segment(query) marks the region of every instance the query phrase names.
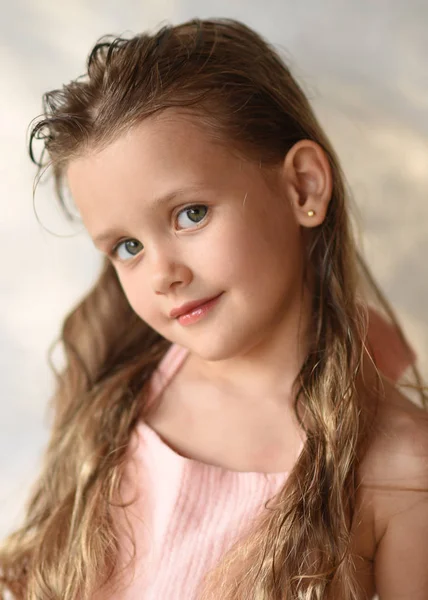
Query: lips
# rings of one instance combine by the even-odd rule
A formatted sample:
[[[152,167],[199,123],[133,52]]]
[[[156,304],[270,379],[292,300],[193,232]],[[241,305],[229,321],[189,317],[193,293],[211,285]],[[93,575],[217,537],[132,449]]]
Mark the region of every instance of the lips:
[[[216,296],[212,296],[208,297],[184,304],[179,307],[173,309],[170,313],[170,318],[175,318],[187,313],[212,300],[218,297],[220,294]]]

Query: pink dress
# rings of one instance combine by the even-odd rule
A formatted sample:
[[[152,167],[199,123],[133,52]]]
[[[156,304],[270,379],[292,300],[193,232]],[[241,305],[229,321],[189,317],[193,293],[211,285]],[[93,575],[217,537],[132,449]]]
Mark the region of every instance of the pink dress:
[[[267,500],[275,495],[285,483],[288,472],[277,473],[241,472],[226,469],[183,457],[170,448],[146,423],[139,422],[130,443],[130,455],[122,488],[125,502],[135,497],[135,501],[125,510],[136,539],[136,558],[131,569],[127,569],[123,587],[115,590],[101,589],[94,600],[196,600],[196,589],[203,575],[214,566],[225,552],[263,510]],[[369,335],[373,353],[381,357],[384,371],[391,379],[398,379],[407,366],[414,360],[414,353],[398,341],[395,332],[376,316],[373,320],[375,336]],[[149,402],[153,401],[162,391],[183,363],[188,351],[173,343],[151,379]],[[129,541],[121,534],[119,564],[129,560],[131,548]],[[116,523],[123,524],[124,512],[116,508]],[[296,455],[296,460],[303,446],[303,441]]]

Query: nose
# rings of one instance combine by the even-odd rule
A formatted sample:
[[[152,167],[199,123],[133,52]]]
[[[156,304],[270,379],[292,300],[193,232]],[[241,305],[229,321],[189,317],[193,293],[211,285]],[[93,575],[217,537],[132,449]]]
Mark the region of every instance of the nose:
[[[173,288],[188,285],[192,279],[192,272],[189,266],[185,264],[176,251],[171,248],[151,248],[148,252],[146,248],[146,254],[145,258],[149,263],[149,275],[152,287],[156,294],[167,294]]]

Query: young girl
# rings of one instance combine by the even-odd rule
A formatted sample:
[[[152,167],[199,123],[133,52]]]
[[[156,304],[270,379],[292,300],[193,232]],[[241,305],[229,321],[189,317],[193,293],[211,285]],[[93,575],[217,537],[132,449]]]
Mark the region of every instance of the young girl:
[[[88,59],[87,76],[45,95],[45,115],[31,130],[30,154],[39,167],[52,166],[60,202],[67,186],[89,234],[106,259],[99,281],[65,320],[61,338],[67,361],[56,386],[52,435],[22,528],[7,539],[0,554],[1,597],[36,600],[320,600],[428,599],[428,427],[425,410],[401,394],[396,384],[415,358],[356,248],[350,228],[344,179],[338,160],[300,87],[272,48],[245,25],[229,20],[192,21],[151,34],[104,41],[95,46]],[[50,161],[35,160],[32,141],[42,138]]]

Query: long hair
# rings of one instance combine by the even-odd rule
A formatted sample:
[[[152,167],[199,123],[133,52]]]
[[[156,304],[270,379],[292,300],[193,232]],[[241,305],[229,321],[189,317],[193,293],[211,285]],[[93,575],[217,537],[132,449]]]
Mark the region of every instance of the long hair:
[[[31,128],[30,156],[40,169],[52,168],[58,200],[67,211],[64,192],[66,166],[77,156],[100,149],[151,115],[172,107],[188,112],[219,140],[232,146],[246,158],[268,168],[280,164],[291,147],[302,138],[316,141],[327,154],[333,177],[333,191],[325,222],[313,230],[306,256],[314,274],[309,350],[297,378],[294,411],[307,440],[286,483],[245,539],[240,539],[202,583],[200,597],[227,600],[319,600],[330,590],[343,600],[356,600],[358,593],[350,545],[357,487],[357,469],[370,431],[360,387],[368,316],[360,307],[368,289],[401,332],[392,313],[356,249],[348,214],[348,193],[340,163],[299,84],[277,54],[259,35],[235,20],[194,20],[128,39],[106,36],[90,51],[85,76],[44,95],[44,114]],[[10,590],[16,599],[89,600],[94,591],[112,578],[119,546],[111,508],[120,504],[120,486],[133,429],[143,413],[150,376],[171,344],[134,314],[124,295],[113,267],[106,259],[100,277],[88,294],[65,319],[60,337],[67,364],[58,376],[52,401],[53,425],[40,476],[34,485],[22,528],[9,536],[0,553],[0,590]],[[42,138],[44,151],[40,159],[35,159],[34,141]]]

